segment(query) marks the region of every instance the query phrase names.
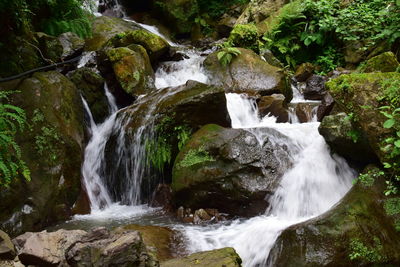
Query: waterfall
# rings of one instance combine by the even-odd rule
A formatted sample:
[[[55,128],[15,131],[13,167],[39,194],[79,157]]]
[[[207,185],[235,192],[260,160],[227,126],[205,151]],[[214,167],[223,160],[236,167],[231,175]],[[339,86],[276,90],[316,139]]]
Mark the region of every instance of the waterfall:
[[[276,123],[274,117],[259,118],[255,101],[242,95],[232,94],[227,94],[227,107],[232,120],[232,127],[237,128],[253,128],[248,130],[257,136],[257,130],[253,127],[269,127],[277,130],[288,137],[291,141],[286,144],[293,159],[293,167],[284,174],[277,190],[269,200],[270,205],[265,214],[246,220],[236,220],[228,224],[220,225],[175,227],[183,232],[186,238],[190,252],[194,252],[230,246],[235,248],[243,260],[243,265],[247,267],[260,266],[265,266],[269,252],[281,231],[291,225],[319,215],[328,210],[343,197],[350,188],[355,174],[343,159],[335,155],[331,156],[328,147],[323,138],[318,132],[319,122],[312,122],[300,124]],[[276,137],[270,136],[273,142],[281,142]]]
[[[243,260],[243,265],[247,267],[266,266],[269,252],[280,233],[289,226],[319,215],[328,210],[344,196],[351,186],[351,181],[356,175],[342,158],[331,154],[322,136],[318,132],[318,125],[312,112],[308,123],[300,123],[294,106],[290,112],[290,123],[276,123],[276,118],[272,116],[260,117],[255,100],[239,94],[226,94],[227,105],[233,128],[243,128],[254,134],[261,144],[266,137],[274,143],[287,145],[293,165],[282,177],[278,189],[268,200],[270,204],[264,214],[250,219],[239,219],[225,223],[202,226],[184,225],[174,225],[175,229],[183,233],[189,252],[195,252],[225,247],[234,247]],[[130,123],[131,118],[118,111],[111,94],[105,86],[105,91],[110,107],[110,115],[100,126],[94,123],[89,107],[84,100],[84,106],[90,122],[91,138],[85,150],[85,158],[82,170],[85,185],[92,207],[92,218],[118,218],[122,216],[141,215],[149,210],[143,206],[143,190],[151,190],[151,181],[144,180],[151,179],[146,162],[145,140],[154,138],[154,134],[152,121],[155,103],[167,95],[152,95],[153,101],[145,112],[144,116],[137,119],[142,121],[135,132],[126,132],[126,125]],[[167,88],[184,84],[189,79],[204,82],[209,81],[202,68],[204,57],[200,52],[181,48],[186,58],[177,62],[163,62],[157,70],[155,83],[159,91],[166,87],[173,95],[173,89]],[[288,138],[282,140],[275,136],[264,136],[262,131],[256,130],[264,127],[273,128]],[[299,89],[294,87],[294,98],[291,104],[300,104],[306,102]],[[106,159],[107,143],[113,140],[112,158]],[[141,24],[142,27],[163,37],[155,27]],[[88,60],[90,55],[81,62],[82,67]],[[146,101],[146,96],[136,101]],[[133,108],[130,113],[139,112]]]

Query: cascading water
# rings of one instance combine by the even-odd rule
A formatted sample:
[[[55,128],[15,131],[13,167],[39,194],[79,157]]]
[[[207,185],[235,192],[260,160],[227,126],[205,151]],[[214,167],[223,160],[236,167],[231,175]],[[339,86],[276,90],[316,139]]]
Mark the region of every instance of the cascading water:
[[[222,226],[221,225],[176,227],[185,234],[191,252],[207,250],[230,246],[235,248],[243,260],[244,266],[265,266],[269,252],[280,232],[288,226],[321,214],[326,211],[342,198],[351,186],[351,182],[355,174],[343,159],[336,156],[331,156],[328,148],[323,138],[318,132],[319,122],[314,122],[299,124],[275,123],[275,118],[271,117],[259,118],[257,108],[254,101],[238,94],[227,94],[227,104],[233,128],[244,128],[265,127],[274,128],[292,140],[286,144],[293,158],[293,167],[285,173],[281,180],[279,188],[269,200],[270,206],[264,215],[247,220],[237,220]],[[249,129],[253,134],[258,135],[257,129]],[[280,143],[280,139],[273,142]]]
[[[245,220],[240,219],[225,223],[203,226],[171,225],[185,235],[188,252],[194,252],[230,246],[235,248],[243,260],[244,267],[266,266],[269,252],[280,232],[291,225],[321,214],[326,211],[342,198],[351,186],[351,182],[355,175],[343,159],[331,155],[325,142],[318,132],[319,123],[315,121],[299,124],[295,111],[291,112],[292,123],[277,123],[274,117],[259,118],[256,102],[244,96],[236,94],[226,94],[227,104],[233,128],[245,128],[256,136],[261,144],[266,138],[275,143],[286,145],[291,155],[292,166],[281,179],[279,189],[267,200],[270,204],[264,215]],[[101,125],[96,125],[92,118],[90,125],[92,137],[85,151],[85,159],[82,172],[92,207],[92,214],[86,217],[80,215],[77,219],[87,218],[96,219],[128,217],[146,213],[151,210],[141,204],[141,190],[143,179],[147,174],[145,160],[145,138],[152,138],[153,131],[151,118],[154,110],[154,105],[150,105],[141,123],[135,133],[125,133],[125,126],[130,122],[127,118],[118,114],[115,104],[110,104],[111,115]],[[182,85],[189,79],[204,82],[208,80],[201,67],[204,57],[197,50],[186,50],[181,46],[182,52],[186,58],[177,62],[163,62],[156,72],[156,85],[157,89]],[[105,170],[105,152],[107,143],[112,136],[115,141],[112,165],[123,173]],[[265,127],[273,128],[288,137],[283,140],[273,136],[264,136],[262,131],[256,130]],[[126,178],[120,186],[118,200],[115,197],[111,184],[122,177]],[[306,102],[297,88],[292,102],[296,104]],[[152,26],[140,25],[148,30],[159,35],[158,30]],[[109,103],[114,103],[111,95],[105,87]],[[160,101],[166,96],[161,94],[153,100]],[[131,206],[118,205],[115,201],[120,201]],[[84,101],[87,112],[91,118],[89,108]],[[127,134],[133,141],[129,143],[126,139]],[[100,211],[105,205],[109,208]],[[138,112],[134,109],[130,112]],[[171,89],[170,94],[175,92]]]

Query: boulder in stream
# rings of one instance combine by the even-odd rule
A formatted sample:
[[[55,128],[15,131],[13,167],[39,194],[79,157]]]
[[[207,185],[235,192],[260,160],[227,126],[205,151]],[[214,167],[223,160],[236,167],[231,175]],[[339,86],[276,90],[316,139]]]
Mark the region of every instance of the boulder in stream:
[[[267,128],[255,129],[257,135],[245,130],[224,128],[214,124],[210,124],[203,127],[193,135],[177,156],[173,167],[172,188],[176,205],[198,209],[204,207],[217,209],[222,212],[242,216],[253,216],[264,212],[268,204],[265,197],[274,192],[283,174],[291,165],[286,146],[274,143],[275,139],[286,140],[285,136],[275,130]],[[258,140],[257,136],[261,136],[262,140]]]
[[[22,157],[31,172],[31,182],[16,178],[11,185],[0,189],[0,227],[11,235],[15,235],[28,230],[38,230],[54,222],[67,219],[70,215],[71,209],[80,193],[81,183],[81,168],[84,145],[84,136],[83,107],[79,92],[74,84],[63,75],[55,71],[35,73],[31,78],[0,84],[0,88],[7,90],[16,90],[20,92],[12,95],[12,103],[24,109],[27,117],[27,125],[22,133],[17,135],[16,141],[20,145]]]
[[[131,48],[125,47],[113,48],[106,51],[106,55],[111,63],[115,76],[119,84],[126,93],[135,96],[145,94],[155,89],[154,80],[155,79],[153,70],[150,63],[150,60],[145,49],[139,45],[134,45],[129,47]]]
[[[238,48],[241,54],[233,58],[228,66],[223,66],[219,61],[217,56],[219,51],[210,54],[204,61],[204,66],[210,76],[210,82],[219,86],[223,86],[227,92],[242,93],[247,93],[251,95],[258,94],[262,95],[281,94],[285,95],[286,101],[289,102],[292,98],[292,91],[283,69],[271,65],[266,62],[259,56],[249,49]]]
[[[387,104],[384,99],[380,100],[385,94],[385,90],[389,83],[400,80],[400,73],[389,72],[387,73],[376,73],[348,74],[342,75],[337,78],[333,79],[326,83],[327,88],[341,109],[348,114],[353,113],[354,122],[366,136],[374,152],[379,158],[381,162],[386,162],[386,157],[385,152],[381,150],[381,142],[390,136],[391,130],[383,128],[383,124],[387,119],[381,112],[379,107]]]
[[[316,218],[291,226],[282,232],[269,253],[268,263],[272,266],[398,266],[400,262],[400,235],[396,231],[392,220],[385,212],[383,205],[385,198],[383,191],[383,182],[375,181],[374,185],[367,186],[360,183],[356,184],[339,203],[330,210]]]
[[[233,248],[228,247],[226,248],[218,249],[214,250],[195,253],[185,257],[176,259],[169,260],[161,263],[160,267],[190,267],[194,266],[199,267],[209,267],[213,266],[217,267],[240,267],[242,262],[241,258],[239,256]]]

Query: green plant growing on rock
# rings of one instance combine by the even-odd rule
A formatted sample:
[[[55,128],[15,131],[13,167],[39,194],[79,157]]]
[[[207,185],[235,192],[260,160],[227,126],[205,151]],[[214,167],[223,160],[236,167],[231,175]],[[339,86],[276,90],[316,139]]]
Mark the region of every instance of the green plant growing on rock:
[[[383,251],[383,247],[379,238],[375,237],[373,237],[374,245],[371,247],[365,244],[360,239],[356,238],[355,238],[350,241],[350,245],[349,247],[351,251],[350,255],[349,253],[349,258],[352,260],[360,260],[364,261],[368,263],[374,263],[383,261],[385,257],[380,253]]]
[[[198,147],[200,148],[190,150],[187,152],[182,161],[179,162],[179,167],[189,167],[199,163],[211,161],[215,161],[215,159],[206,151],[204,147]]]
[[[225,67],[229,65],[234,57],[235,57],[241,54],[240,50],[234,47],[225,47],[227,48],[223,48],[219,53],[218,51],[217,57],[221,65]]]
[[[389,104],[380,107],[382,113],[386,118],[383,124],[383,128],[391,130],[392,134],[390,136],[383,140],[382,149],[386,156],[387,161],[383,163],[385,168],[389,171],[389,180],[386,181],[387,185],[387,188],[385,192],[386,195],[395,194],[399,193],[400,175],[400,95],[400,81],[393,78],[392,79],[388,79],[382,82],[383,94],[377,98],[379,101]]]
[[[0,168],[0,186],[9,186],[13,179],[19,178],[20,174],[27,180],[30,181],[30,172],[24,161],[22,159],[21,150],[15,139],[16,134],[24,129],[26,122],[25,112],[20,108],[3,102],[8,102],[8,96],[13,92],[0,91]]]
[[[394,216],[394,222],[396,231],[400,232],[400,198],[398,197],[393,197],[395,198],[390,198],[386,200],[385,199],[384,207],[386,214],[390,216]]]

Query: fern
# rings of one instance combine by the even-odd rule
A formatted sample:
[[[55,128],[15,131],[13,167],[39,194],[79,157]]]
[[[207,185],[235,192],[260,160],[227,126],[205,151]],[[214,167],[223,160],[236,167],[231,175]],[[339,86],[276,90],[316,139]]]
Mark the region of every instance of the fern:
[[[30,181],[30,172],[22,158],[21,149],[14,139],[17,132],[23,130],[26,122],[25,112],[21,108],[8,104],[0,103],[0,186],[9,186],[13,179],[21,176]],[[13,92],[2,91],[0,94],[0,100],[3,102],[8,101],[8,96]]]
[[[217,57],[222,66],[226,67],[227,66],[230,64],[233,58],[241,54],[240,50],[236,48],[232,47],[228,47],[223,49],[219,52],[218,51]]]

